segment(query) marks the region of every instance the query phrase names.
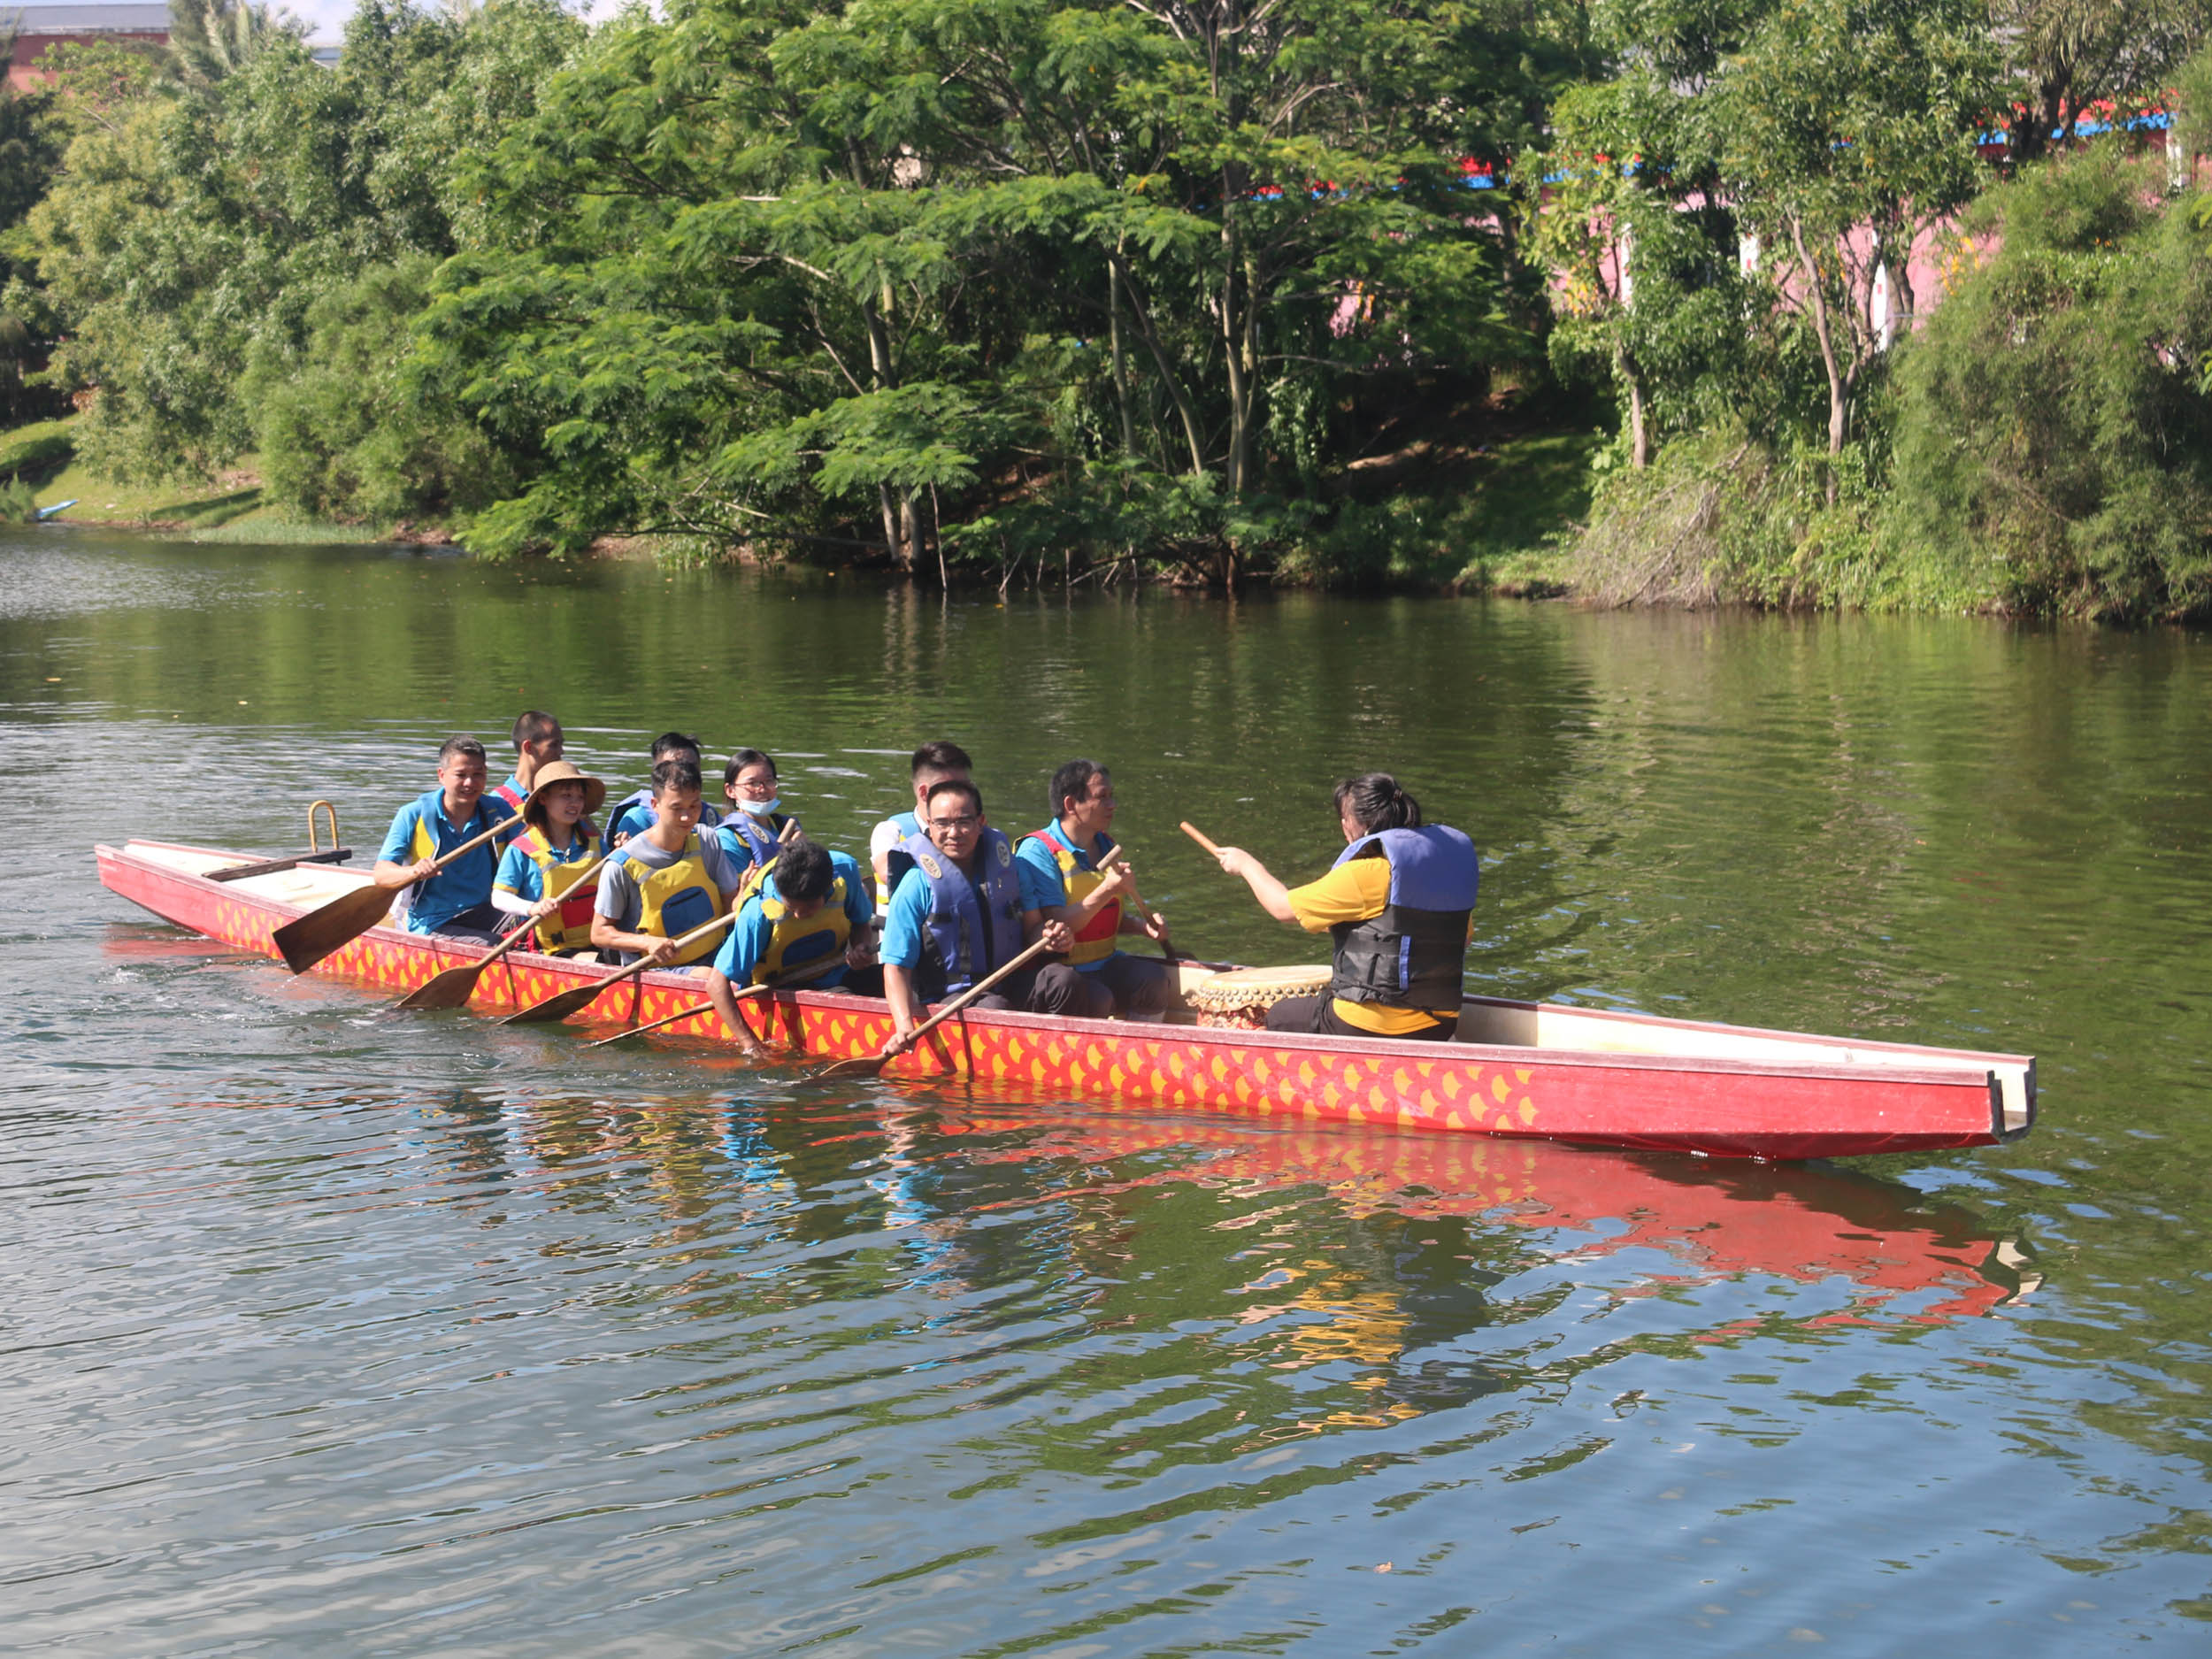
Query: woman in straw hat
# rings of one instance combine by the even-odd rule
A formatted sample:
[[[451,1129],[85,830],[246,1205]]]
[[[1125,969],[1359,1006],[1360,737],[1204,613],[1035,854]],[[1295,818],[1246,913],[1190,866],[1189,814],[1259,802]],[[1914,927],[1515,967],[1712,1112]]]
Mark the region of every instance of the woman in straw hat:
[[[588,949],[603,841],[589,816],[604,804],[606,785],[562,760],[539,766],[523,815],[528,826],[505,851],[495,879],[491,902],[501,911],[536,924],[536,949],[557,954],[572,954]]]

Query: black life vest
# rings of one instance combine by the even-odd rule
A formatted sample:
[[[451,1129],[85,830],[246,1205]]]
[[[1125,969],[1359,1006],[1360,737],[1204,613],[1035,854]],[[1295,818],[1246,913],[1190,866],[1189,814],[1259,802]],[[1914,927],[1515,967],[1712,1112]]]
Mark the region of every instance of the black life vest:
[[[1331,995],[1348,1002],[1381,1003],[1457,1016],[1461,1004],[1469,920],[1479,887],[1479,856],[1470,837],[1447,826],[1430,826],[1417,829],[1388,829],[1363,837],[1348,846],[1336,864],[1361,857],[1384,856],[1390,866],[1390,886],[1386,907],[1377,917],[1332,927],[1334,949]]]

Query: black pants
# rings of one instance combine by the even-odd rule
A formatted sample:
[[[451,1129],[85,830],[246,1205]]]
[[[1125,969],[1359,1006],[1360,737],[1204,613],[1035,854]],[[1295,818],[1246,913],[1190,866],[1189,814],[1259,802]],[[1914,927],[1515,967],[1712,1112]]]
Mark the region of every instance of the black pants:
[[[881,999],[886,995],[881,964],[872,964],[863,969],[849,969],[839,984],[827,988],[835,993]],[[803,989],[809,988],[803,984],[791,988]]]
[[[1010,977],[996,990],[984,994],[969,1006],[1003,1010],[1009,1010],[1041,1014],[1079,1017],[1088,1013],[1090,995],[1083,976],[1064,964],[1054,964]]]
[[[1333,997],[1325,992],[1317,995],[1286,998],[1271,1004],[1267,1010],[1266,1028],[1272,1031],[1373,1038],[1386,1035],[1348,1023],[1334,1012]],[[1456,1019],[1444,1018],[1425,1031],[1386,1034],[1393,1040],[1436,1042],[1451,1041],[1456,1031]]]
[[[498,942],[512,925],[523,918],[512,918],[499,910],[488,900],[457,913],[431,930],[434,935],[488,944]]]
[[[1170,996],[1170,974],[1165,962],[1118,953],[1093,970],[1078,973],[1085,987],[1087,1008],[1077,1010],[1100,1019],[1118,1012],[1128,1018],[1155,1018],[1165,1014]]]

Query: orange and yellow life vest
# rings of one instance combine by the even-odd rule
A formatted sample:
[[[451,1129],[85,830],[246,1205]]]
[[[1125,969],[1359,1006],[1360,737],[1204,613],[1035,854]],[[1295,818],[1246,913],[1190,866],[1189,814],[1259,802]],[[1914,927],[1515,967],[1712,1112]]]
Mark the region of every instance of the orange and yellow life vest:
[[[535,948],[547,953],[589,948],[602,843],[599,836],[579,826],[576,838],[585,850],[583,857],[563,859],[534,826],[526,830],[516,843],[538,868],[542,897],[557,900],[560,908],[536,921]]]
[[[1121,901],[1118,897],[1100,908],[1074,934],[1073,947],[1065,957],[1069,964],[1079,967],[1103,960],[1115,953],[1122,918]],[[1069,909],[1079,908],[1088,895],[1106,879],[1101,872],[1082,867],[1078,853],[1050,826],[1034,833],[1051,851],[1061,873]]]

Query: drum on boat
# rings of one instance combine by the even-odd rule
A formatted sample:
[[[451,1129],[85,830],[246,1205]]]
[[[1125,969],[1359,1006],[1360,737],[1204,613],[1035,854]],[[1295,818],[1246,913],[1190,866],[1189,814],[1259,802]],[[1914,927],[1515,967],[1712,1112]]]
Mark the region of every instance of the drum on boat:
[[[1202,1026],[1252,1029],[1264,1029],[1268,1008],[1286,998],[1319,994],[1332,982],[1332,970],[1325,966],[1297,966],[1233,969],[1218,972],[1190,987],[1186,995],[1197,1014],[1196,1024]]]

